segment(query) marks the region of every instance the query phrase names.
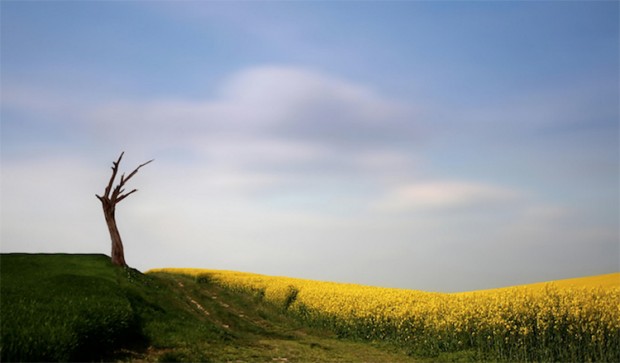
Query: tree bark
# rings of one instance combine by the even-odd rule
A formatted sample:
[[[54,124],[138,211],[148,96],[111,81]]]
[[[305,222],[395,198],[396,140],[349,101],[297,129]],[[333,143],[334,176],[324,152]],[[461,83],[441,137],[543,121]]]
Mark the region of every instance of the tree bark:
[[[118,185],[112,189],[114,181],[118,172],[118,167],[124,154],[124,151],[115,163],[113,161],[112,171],[112,175],[105,189],[103,196],[95,195],[101,201],[105,219],[109,232],[111,240],[111,262],[115,265],[123,267],[127,266],[124,256],[124,250],[122,241],[115,218],[115,209],[117,204],[131,194],[138,190],[134,189],[126,194],[122,194],[124,191],[123,187],[128,180],[136,174],[141,167],[153,161],[152,160],[140,165],[126,178],[124,174],[121,177]]]
[[[109,232],[111,240],[111,260],[113,264],[119,266],[123,267],[127,266],[124,256],[124,250],[122,241],[117,225],[115,218],[115,206],[108,203],[103,203],[103,208],[105,219]]]

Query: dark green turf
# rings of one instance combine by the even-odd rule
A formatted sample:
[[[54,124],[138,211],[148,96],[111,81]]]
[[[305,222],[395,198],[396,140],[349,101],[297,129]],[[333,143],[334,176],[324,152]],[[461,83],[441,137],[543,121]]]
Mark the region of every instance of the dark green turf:
[[[124,344],[129,345],[139,342],[141,337],[139,320],[119,283],[124,271],[112,266],[108,257],[103,255],[29,254],[2,254],[0,260],[0,308],[1,355],[2,361],[76,361],[101,359],[114,352],[116,348]]]

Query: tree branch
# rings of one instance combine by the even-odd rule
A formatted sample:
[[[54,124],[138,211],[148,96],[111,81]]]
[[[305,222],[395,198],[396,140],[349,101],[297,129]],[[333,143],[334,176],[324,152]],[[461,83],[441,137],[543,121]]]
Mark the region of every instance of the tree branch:
[[[105,189],[103,197],[105,198],[109,198],[109,194],[118,171],[118,167],[122,158],[124,154],[124,152],[122,152],[116,162],[113,162],[112,171],[112,175],[106,188]]]
[[[114,189],[114,190],[109,198],[110,201],[115,204],[118,197],[121,193],[121,186],[119,183]]]
[[[102,201],[106,200],[114,205],[118,203],[124,199],[131,194],[137,191],[137,189],[135,189],[126,194],[122,194],[125,189],[123,189],[124,185],[138,172],[140,168],[154,161],[154,158],[140,165],[134,170],[126,177],[124,173],[121,175],[119,184],[112,190],[113,184],[117,174],[119,165],[124,154],[123,151],[116,162],[113,162],[112,171],[112,175],[107,185],[103,196],[96,195],[98,199]]]
[[[122,195],[117,199],[115,203],[119,203],[124,199],[133,193],[137,191],[137,189],[133,189],[133,190],[129,192],[126,194]]]
[[[122,186],[137,173],[139,169],[155,160],[153,159],[150,160],[140,165],[132,172],[131,172],[127,178],[124,177],[124,173],[121,177],[121,181],[119,185]]]

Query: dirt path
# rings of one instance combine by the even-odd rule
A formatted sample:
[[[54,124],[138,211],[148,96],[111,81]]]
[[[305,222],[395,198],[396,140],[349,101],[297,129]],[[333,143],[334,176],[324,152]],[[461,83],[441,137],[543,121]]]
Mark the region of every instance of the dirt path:
[[[283,313],[281,309],[264,303],[251,296],[232,292],[215,285],[207,283],[198,283],[193,279],[182,276],[171,276],[169,285],[175,295],[177,300],[196,320],[190,323],[198,324],[197,331],[218,331],[222,338],[214,339],[205,334],[204,338],[194,334],[167,347],[150,347],[142,358],[136,357],[131,361],[199,361],[222,362],[415,362],[416,360],[384,344],[374,344],[337,339],[331,332],[304,327],[299,322]]]

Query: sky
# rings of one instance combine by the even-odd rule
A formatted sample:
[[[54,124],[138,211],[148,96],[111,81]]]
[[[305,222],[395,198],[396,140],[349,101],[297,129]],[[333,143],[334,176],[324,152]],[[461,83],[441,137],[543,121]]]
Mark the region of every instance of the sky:
[[[619,118],[620,50],[619,3],[615,1],[442,2],[220,1],[0,1],[1,181],[1,252],[110,253],[110,241],[99,200],[110,177],[112,163],[122,151],[126,152],[119,169],[126,172],[153,158],[127,185],[140,190],[118,204],[116,214],[128,264],[142,271],[160,267],[197,267],[432,291],[465,291],[620,271]]]

